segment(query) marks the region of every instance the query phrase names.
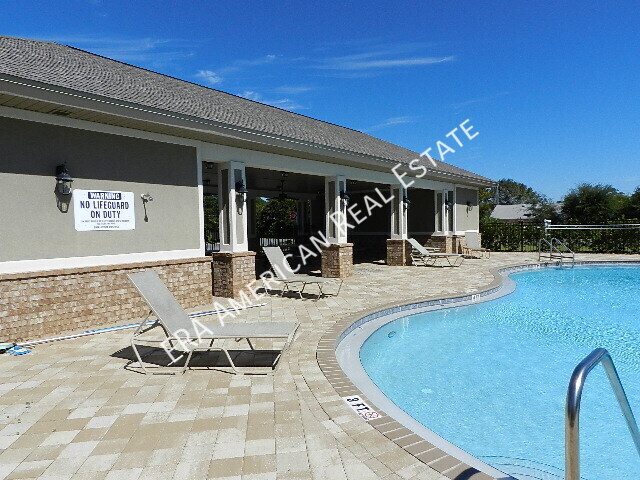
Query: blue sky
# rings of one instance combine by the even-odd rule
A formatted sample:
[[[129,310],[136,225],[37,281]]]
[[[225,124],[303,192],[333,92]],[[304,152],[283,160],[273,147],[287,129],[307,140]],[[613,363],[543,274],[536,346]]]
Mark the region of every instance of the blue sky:
[[[57,41],[122,61],[362,131],[420,152],[446,139],[445,134],[467,118],[480,135],[444,157],[450,163],[496,179],[507,177],[521,181],[556,200],[579,182],[609,183],[627,193],[640,184],[640,19],[637,2],[413,1],[340,2],[260,1],[120,1],[114,0],[54,1],[4,0],[0,26],[1,34]]]

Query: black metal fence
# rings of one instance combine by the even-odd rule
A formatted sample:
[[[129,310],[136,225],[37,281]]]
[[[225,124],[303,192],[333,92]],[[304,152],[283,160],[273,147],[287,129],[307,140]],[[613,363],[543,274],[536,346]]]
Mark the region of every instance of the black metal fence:
[[[273,238],[261,237],[256,239],[256,244],[249,246],[252,248],[256,248],[261,249],[261,247],[270,246],[279,246],[283,248],[283,250],[290,250],[297,245],[304,242],[306,238],[299,237],[279,238]],[[219,230],[217,229],[205,229],[205,250],[207,254],[213,252],[220,250],[220,241]]]
[[[220,244],[219,231],[217,228],[213,229],[209,229],[205,228],[204,237],[205,235],[205,251],[207,254],[216,251],[220,251]]]
[[[554,237],[559,239],[575,252],[594,253],[640,253],[640,228],[612,228],[608,229],[556,229],[548,230],[549,237]],[[538,250],[538,242],[544,235],[544,225],[521,222],[517,223],[495,222],[483,222],[480,227],[482,238],[482,246],[493,251],[514,251],[525,252]]]
[[[297,245],[303,240],[297,237],[281,238],[273,238],[261,237],[257,240],[260,247],[264,247],[281,246],[279,247],[289,246],[289,247]]]

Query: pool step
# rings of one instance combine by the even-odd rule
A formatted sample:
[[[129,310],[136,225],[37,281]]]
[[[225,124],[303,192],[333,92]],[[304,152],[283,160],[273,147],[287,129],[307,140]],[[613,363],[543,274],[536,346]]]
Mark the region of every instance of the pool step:
[[[564,480],[564,471],[556,467],[546,464],[527,459],[501,456],[481,456],[478,458],[501,471],[519,480]]]

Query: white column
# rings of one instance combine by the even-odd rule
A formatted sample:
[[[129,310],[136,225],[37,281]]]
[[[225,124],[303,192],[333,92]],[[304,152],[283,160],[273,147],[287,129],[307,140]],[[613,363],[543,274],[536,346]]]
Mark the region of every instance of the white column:
[[[443,231],[450,235],[450,234],[454,233],[455,227],[454,219],[455,205],[454,190],[452,186],[451,188],[444,190],[443,198],[445,199],[445,222],[443,226]],[[447,207],[446,203],[450,204]]]
[[[218,165],[218,184],[220,216],[219,220],[220,232],[220,250],[224,252],[248,252],[248,244],[247,225],[249,216],[245,198],[236,194],[236,187],[241,183],[246,186],[245,166],[242,162],[231,161]]]
[[[196,166],[198,189],[198,196],[199,208],[198,212],[199,218],[200,240],[199,248],[202,256],[205,256],[205,229],[204,206],[204,197],[203,174],[202,168],[203,168],[202,152],[201,148],[197,148],[196,162]]]
[[[407,194],[406,189],[401,185],[392,185],[391,188],[393,199],[391,203],[391,239],[404,240],[408,239],[408,231],[407,227],[408,219],[408,214],[407,207],[404,200]]]
[[[451,189],[452,194],[451,203],[452,201],[451,213],[453,220],[452,225],[453,223],[453,229],[451,233],[456,236],[458,230],[457,209],[457,188],[454,184],[452,191]]]
[[[329,242],[333,244],[338,244],[347,243],[347,235],[348,231],[347,227],[346,204],[340,197],[341,192],[346,194],[346,177],[341,175],[325,177],[325,188],[326,236]]]

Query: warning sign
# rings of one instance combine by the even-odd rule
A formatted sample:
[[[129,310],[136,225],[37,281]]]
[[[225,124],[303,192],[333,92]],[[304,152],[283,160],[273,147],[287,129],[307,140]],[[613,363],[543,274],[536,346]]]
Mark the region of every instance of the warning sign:
[[[134,192],[95,191],[81,190],[73,190],[75,227],[76,231],[113,230],[135,230]]]

